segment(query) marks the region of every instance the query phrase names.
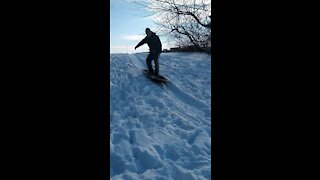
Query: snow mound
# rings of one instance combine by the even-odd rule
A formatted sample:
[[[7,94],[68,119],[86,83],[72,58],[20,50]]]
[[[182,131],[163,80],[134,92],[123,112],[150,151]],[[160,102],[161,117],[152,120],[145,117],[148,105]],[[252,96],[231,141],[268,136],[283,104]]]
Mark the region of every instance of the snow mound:
[[[160,74],[169,79],[168,85],[154,83],[143,75],[143,69],[146,69],[146,53],[141,53],[137,54],[110,54],[110,134],[110,179],[114,180],[121,179],[135,180],[144,179],[155,179],[159,180],[178,179],[190,180],[203,179],[211,179],[211,56],[203,53],[162,53],[160,57]]]

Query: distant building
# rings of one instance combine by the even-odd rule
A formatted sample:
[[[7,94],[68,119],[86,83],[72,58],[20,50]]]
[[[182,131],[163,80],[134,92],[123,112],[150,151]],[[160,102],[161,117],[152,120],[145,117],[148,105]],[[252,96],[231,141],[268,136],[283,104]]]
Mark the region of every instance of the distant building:
[[[179,51],[179,48],[170,48],[170,52],[175,52]]]
[[[164,48],[162,52],[166,53],[171,52],[200,52],[204,50],[210,51],[210,47],[203,47],[202,49],[200,48],[195,47],[197,46],[192,45],[191,46],[179,47],[174,47],[169,49],[171,50],[165,49]]]
[[[164,48],[162,52],[166,53],[171,52],[169,50],[165,49]]]

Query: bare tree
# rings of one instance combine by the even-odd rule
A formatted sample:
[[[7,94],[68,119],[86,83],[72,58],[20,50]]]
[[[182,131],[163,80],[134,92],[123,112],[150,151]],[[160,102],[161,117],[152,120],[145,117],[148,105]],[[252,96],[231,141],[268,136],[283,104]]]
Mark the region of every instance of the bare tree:
[[[135,1],[135,3],[141,5],[154,19],[154,21],[158,26],[161,31],[167,34],[171,41],[174,40],[177,46],[183,47],[192,45],[198,48],[207,52],[210,52],[211,42],[211,1],[205,0],[146,0],[142,1]]]

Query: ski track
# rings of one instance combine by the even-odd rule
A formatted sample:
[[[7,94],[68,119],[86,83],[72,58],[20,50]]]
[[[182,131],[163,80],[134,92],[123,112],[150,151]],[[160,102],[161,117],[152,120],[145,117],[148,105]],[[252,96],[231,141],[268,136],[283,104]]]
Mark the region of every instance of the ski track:
[[[142,70],[146,68],[145,60],[147,56],[146,52],[137,54],[111,54],[110,61],[110,137],[110,173],[111,171],[110,179],[211,179],[211,65],[210,56],[199,53],[163,53],[160,57],[160,73],[169,79],[168,85],[158,85],[153,82],[144,76]]]

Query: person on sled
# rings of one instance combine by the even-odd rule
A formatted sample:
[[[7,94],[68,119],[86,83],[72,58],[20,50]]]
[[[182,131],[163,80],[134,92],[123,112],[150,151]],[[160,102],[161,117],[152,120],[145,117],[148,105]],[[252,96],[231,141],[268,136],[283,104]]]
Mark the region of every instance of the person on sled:
[[[149,47],[149,54],[147,57],[146,62],[148,69],[148,73],[157,77],[159,77],[159,58],[160,54],[162,51],[162,45],[160,40],[158,36],[148,28],[147,27],[145,31],[147,35],[147,36],[135,46],[135,50],[136,49],[146,43]],[[153,59],[154,60],[155,68],[155,72],[153,69],[151,62]]]

